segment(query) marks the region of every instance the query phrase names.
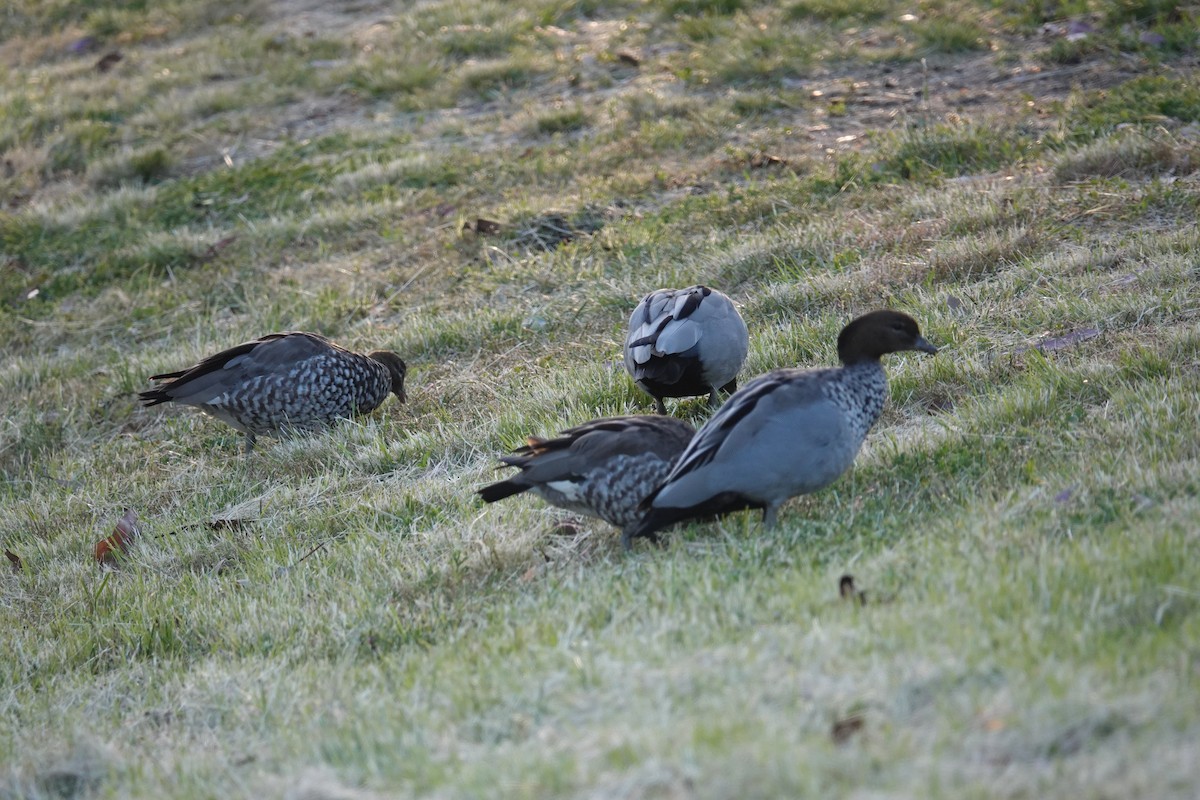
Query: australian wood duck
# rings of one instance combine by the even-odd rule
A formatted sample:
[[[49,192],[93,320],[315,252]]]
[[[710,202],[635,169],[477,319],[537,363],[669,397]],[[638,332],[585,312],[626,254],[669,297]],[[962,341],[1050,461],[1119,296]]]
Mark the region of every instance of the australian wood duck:
[[[660,289],[649,294],[642,300],[631,315],[624,353],[626,369],[639,387],[655,399],[658,413],[666,414],[664,397],[686,397],[708,394],[710,406],[716,407],[718,389],[731,392],[736,390],[736,376],[746,358],[748,350],[748,331],[733,302],[725,294],[701,285],[680,289]]]
[[[556,438],[528,437],[528,444],[501,459],[503,464],[519,468],[520,472],[505,480],[488,485],[477,491],[484,501],[490,503],[530,490],[552,505],[602,519],[619,528],[627,529],[640,518],[639,503],[665,478],[673,463],[696,433],[692,425],[672,417],[643,415],[599,419],[565,430]]]
[[[156,388],[138,393],[146,407],[171,401],[199,408],[245,433],[247,453],[251,451],[257,435],[275,435],[292,430],[313,431],[338,419],[371,412],[393,392],[403,403],[406,365],[398,355],[389,351],[374,351],[364,355],[347,350],[319,335],[300,331],[270,334],[217,353],[184,370],[151,376],[151,380],[166,382]]]
[[[879,357],[896,351],[915,350],[932,354],[938,351],[921,336],[916,321],[903,313],[882,309],[862,316],[847,324],[838,337],[838,354],[843,366],[816,370],[777,369],[747,383],[702,427],[662,484],[643,501],[644,517],[624,531],[622,542],[628,548],[635,537],[649,535],[675,522],[751,508],[762,509],[765,526],[774,526],[780,505],[791,497],[816,491],[831,483],[851,465],[865,437],[881,413],[887,391],[886,377]]]

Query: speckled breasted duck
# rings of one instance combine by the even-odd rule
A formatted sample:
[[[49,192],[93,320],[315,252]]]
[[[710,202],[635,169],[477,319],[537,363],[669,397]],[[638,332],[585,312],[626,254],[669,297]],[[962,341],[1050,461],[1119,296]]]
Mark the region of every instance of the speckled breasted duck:
[[[146,407],[169,402],[194,406],[235,427],[246,435],[246,452],[251,452],[257,435],[276,435],[293,430],[311,431],[352,415],[370,413],[393,392],[403,403],[406,363],[391,351],[374,351],[364,355],[347,350],[319,335],[300,331],[270,334],[217,353],[184,370],[151,376],[151,380],[166,382],[156,388],[138,393]]]
[[[716,407],[718,389],[729,392],[736,391],[736,376],[746,358],[748,350],[748,331],[733,302],[724,294],[701,284],[683,289],[660,289],[649,294],[640,302],[631,316],[624,351],[625,368],[639,387],[655,399],[657,412],[666,414],[665,397],[686,397],[708,394],[710,406]]]
[[[643,503],[645,514],[639,523],[629,528],[621,541],[628,547],[634,537],[647,536],[675,522],[751,508],[762,509],[765,526],[774,526],[779,507],[790,497],[813,492],[827,486],[849,468],[869,431],[881,413],[887,392],[886,376],[879,358],[888,353],[912,350],[935,354],[937,349],[921,337],[917,323],[908,315],[888,309],[865,314],[846,325],[838,337],[838,354],[843,366],[818,370],[776,369],[744,385],[700,430],[664,481]]]
[[[505,480],[483,487],[478,492],[484,501],[490,503],[530,490],[552,505],[602,519],[624,531],[640,519],[639,504],[665,478],[674,462],[695,434],[695,429],[687,423],[674,417],[642,415],[598,419],[564,431],[556,438],[528,437],[527,444],[501,460],[504,465],[517,467],[520,472]]]

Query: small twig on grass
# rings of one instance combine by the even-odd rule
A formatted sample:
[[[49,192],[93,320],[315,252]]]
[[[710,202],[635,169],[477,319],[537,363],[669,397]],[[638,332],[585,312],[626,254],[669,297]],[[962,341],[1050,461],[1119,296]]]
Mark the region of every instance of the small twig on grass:
[[[301,563],[314,554],[319,550],[323,549],[328,544],[328,540],[319,543],[308,551],[305,555],[300,558],[295,562],[289,568],[296,566]]]

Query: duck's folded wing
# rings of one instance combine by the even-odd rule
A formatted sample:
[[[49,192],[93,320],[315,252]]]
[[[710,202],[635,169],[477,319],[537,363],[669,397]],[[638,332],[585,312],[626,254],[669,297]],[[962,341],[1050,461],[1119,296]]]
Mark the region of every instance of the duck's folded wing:
[[[187,370],[151,376],[152,380],[171,381],[153,392],[152,402],[163,402],[167,399],[193,404],[203,404],[222,394],[241,381],[260,375],[284,371],[304,360],[330,351],[330,345],[324,338],[314,334],[289,332],[272,334],[230,348],[208,357]]]
[[[812,408],[822,400],[818,382],[812,377],[821,373],[804,373],[794,369],[779,369],[756,378],[736,393],[699,431],[668,476],[664,485],[669,486],[703,470],[706,476],[704,481],[689,480],[688,485],[711,482],[708,477],[750,467],[765,429],[778,430],[779,443],[768,446],[763,452],[764,457],[777,457],[789,447],[789,439],[783,435],[790,427],[805,421],[801,409]],[[812,416],[813,423],[821,423],[825,415],[819,413]],[[706,471],[715,462],[718,472]]]

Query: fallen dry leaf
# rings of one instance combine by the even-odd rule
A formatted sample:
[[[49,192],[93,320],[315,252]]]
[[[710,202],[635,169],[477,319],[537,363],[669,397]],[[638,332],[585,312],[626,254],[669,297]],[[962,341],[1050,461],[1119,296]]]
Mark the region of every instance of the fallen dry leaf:
[[[123,59],[123,55],[118,51],[111,51],[103,56],[95,63],[94,68],[99,72],[104,73],[109,71],[114,66]]]
[[[222,251],[230,245],[237,241],[238,235],[230,235],[219,240],[211,245],[201,254],[195,259],[201,263],[211,261],[218,257]]]
[[[860,713],[856,713],[844,718],[836,720],[833,724],[831,731],[831,737],[836,744],[840,745],[846,743],[855,734],[863,729],[865,722],[863,715]]]
[[[137,515],[135,509],[127,508],[121,519],[116,525],[113,534],[97,543],[94,549],[94,557],[100,564],[112,566],[116,564],[118,559],[126,554],[135,538],[139,535],[140,531],[137,525]]]
[[[502,224],[496,221],[483,218],[477,218],[474,223],[473,228],[474,232],[481,235],[494,235],[499,233],[502,229]]]
[[[6,548],[4,551],[5,556],[7,557],[14,572],[21,573],[23,569],[22,559],[10,550]]]

